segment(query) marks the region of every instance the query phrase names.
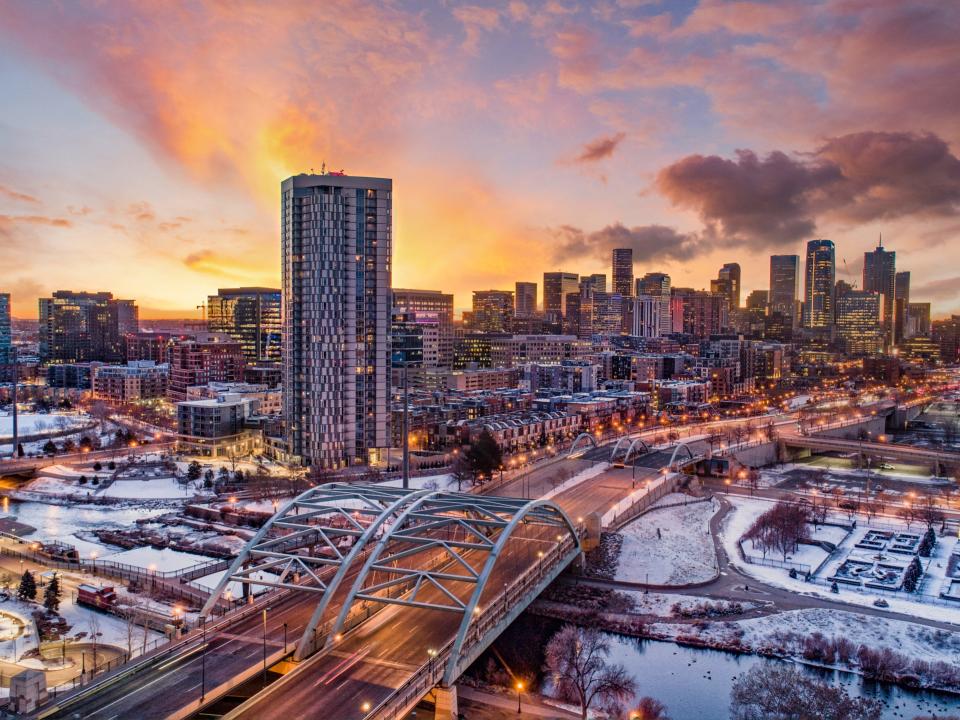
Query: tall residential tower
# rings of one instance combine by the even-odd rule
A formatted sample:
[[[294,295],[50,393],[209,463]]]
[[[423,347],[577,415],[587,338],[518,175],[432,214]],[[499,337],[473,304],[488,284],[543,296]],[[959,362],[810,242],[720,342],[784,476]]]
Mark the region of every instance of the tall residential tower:
[[[392,181],[387,179],[326,174],[293,176],[282,182],[282,233],[284,413],[289,453],[304,464],[332,468],[377,460],[389,445],[389,398],[392,223]]]
[[[808,241],[806,253],[805,282],[803,316],[803,325],[808,328],[828,328],[833,324],[835,308],[834,301],[836,268],[835,263],[835,247],[832,241],[825,239]]]

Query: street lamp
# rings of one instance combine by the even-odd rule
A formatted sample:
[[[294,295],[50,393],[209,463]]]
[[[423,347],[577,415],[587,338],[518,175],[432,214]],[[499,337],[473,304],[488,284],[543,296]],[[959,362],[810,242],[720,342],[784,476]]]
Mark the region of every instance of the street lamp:
[[[516,683],[516,687],[518,695],[518,702],[517,713],[522,713],[521,704],[521,693],[524,688],[524,684],[519,681]]]

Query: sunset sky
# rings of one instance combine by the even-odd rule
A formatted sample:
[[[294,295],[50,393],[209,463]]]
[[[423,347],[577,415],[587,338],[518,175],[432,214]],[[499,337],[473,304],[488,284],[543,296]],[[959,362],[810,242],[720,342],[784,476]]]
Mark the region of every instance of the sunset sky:
[[[609,273],[611,247],[633,247],[637,273],[666,269],[678,285],[705,287],[724,261],[742,263],[744,292],[767,287],[769,253],[801,252],[805,240],[827,236],[838,244],[838,278],[859,277],[863,254],[883,231],[884,245],[897,251],[898,269],[912,270],[913,301],[933,301],[935,316],[960,311],[960,90],[960,3],[850,0],[775,3],[620,0],[495,3],[323,1],[259,3],[220,0],[113,2],[0,0],[0,291],[12,292],[16,317],[37,317],[37,297],[56,289],[106,290],[138,300],[143,318],[198,316],[196,306],[219,287],[279,284],[279,184],[284,177],[319,167],[394,178],[394,286],[454,291],[458,308],[468,307],[471,289],[512,288],[515,280],[541,281],[544,270]]]

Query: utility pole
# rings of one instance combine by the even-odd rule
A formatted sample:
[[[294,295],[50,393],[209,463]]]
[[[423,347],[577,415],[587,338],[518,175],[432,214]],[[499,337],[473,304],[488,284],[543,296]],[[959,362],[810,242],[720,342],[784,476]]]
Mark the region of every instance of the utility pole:
[[[409,421],[408,416],[409,412],[408,393],[408,367],[405,359],[402,368],[403,406],[403,415],[402,430],[403,434],[402,443],[402,489],[409,489]]]
[[[18,411],[17,407],[18,401],[18,385],[19,375],[18,354],[16,348],[12,348],[13,356],[13,373],[12,396],[12,450],[11,457],[16,457],[19,443],[18,438]]]

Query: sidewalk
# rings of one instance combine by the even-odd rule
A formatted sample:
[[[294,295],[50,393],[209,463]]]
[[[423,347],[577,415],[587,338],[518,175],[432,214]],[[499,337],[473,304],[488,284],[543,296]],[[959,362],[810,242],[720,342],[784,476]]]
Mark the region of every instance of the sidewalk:
[[[540,696],[523,693],[521,700],[522,713],[517,714],[517,700],[516,695],[510,696],[487,692],[476,689],[458,685],[457,689],[459,701],[467,701],[473,705],[480,705],[490,709],[489,719],[511,717],[538,717],[558,720],[579,719],[579,714],[542,703]],[[473,714],[467,714],[466,717],[473,719]]]

